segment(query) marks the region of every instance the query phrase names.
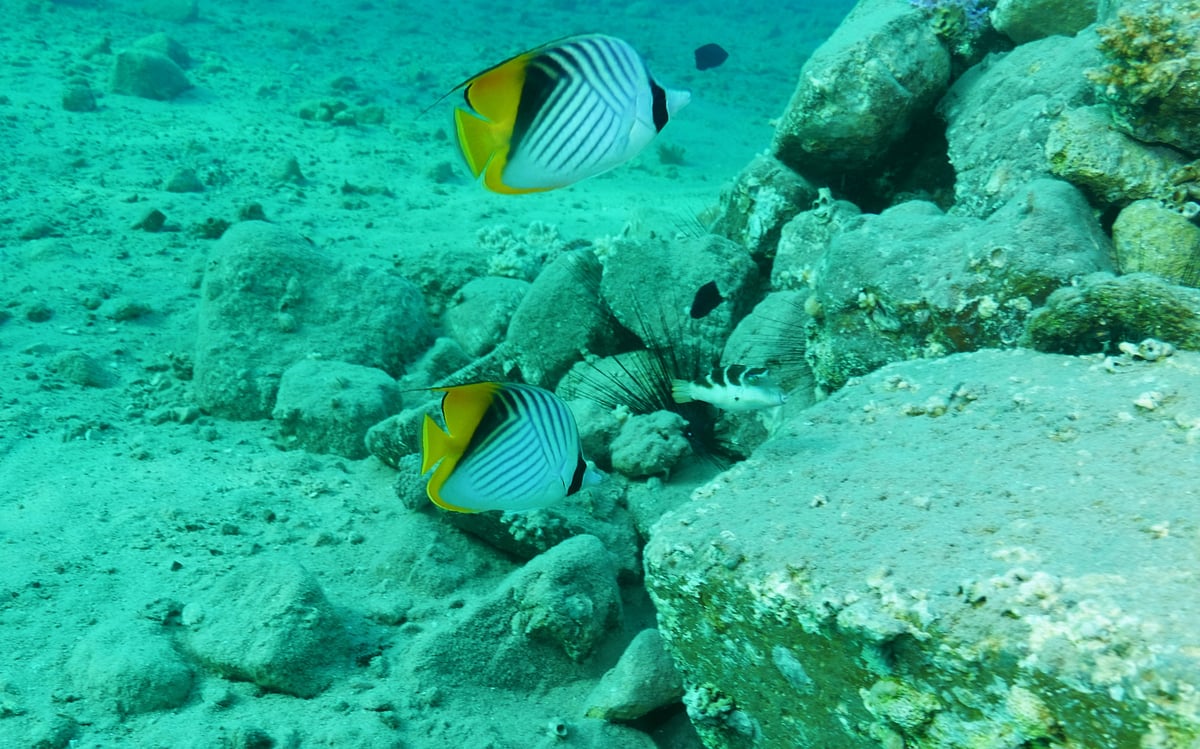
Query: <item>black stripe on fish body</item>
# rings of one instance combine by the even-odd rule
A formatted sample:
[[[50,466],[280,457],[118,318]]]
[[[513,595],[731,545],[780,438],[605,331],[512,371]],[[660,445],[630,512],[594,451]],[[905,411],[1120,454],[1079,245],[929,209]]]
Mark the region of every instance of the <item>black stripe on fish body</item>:
[[[568,496],[572,495],[581,490],[587,473],[588,467],[583,455],[582,450],[580,450],[576,467],[569,485],[566,492]]]
[[[669,120],[669,113],[667,105],[667,99],[665,90],[654,81],[652,77],[647,76],[647,81],[651,91],[652,97],[652,114],[656,132],[661,132]]]
[[[541,54],[530,60],[526,67],[524,84],[519,95],[517,111],[510,139],[510,151],[514,153],[521,147],[522,143],[562,79],[564,72],[556,62],[545,54]]]
[[[721,374],[721,385],[739,385],[743,383],[743,375],[746,370],[745,366],[738,364],[732,364],[722,370],[718,370]]]
[[[740,367],[740,365],[732,365],[731,367],[721,368],[720,367],[714,368],[708,379],[711,385],[715,387],[724,387],[731,383],[731,375],[734,379],[734,384],[738,375],[737,371],[731,371]]]
[[[530,67],[539,71],[533,82],[534,90],[542,92],[530,106],[528,115],[521,111],[523,102],[519,105],[518,116],[528,116],[528,122],[522,120],[522,136],[520,145],[530,161],[555,174],[570,174],[585,171],[608,158],[623,146],[618,113],[625,110],[639,80],[637,72],[643,67],[635,51],[618,41],[600,37],[581,39],[543,52]],[[551,80],[553,85],[547,90],[545,80]]]

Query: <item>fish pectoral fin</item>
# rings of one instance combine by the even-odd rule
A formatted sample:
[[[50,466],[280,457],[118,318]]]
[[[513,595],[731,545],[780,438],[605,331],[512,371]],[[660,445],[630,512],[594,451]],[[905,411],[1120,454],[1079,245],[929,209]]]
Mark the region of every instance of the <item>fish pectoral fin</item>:
[[[478,178],[497,157],[506,160],[509,144],[510,132],[501,126],[483,119],[463,109],[455,109],[455,121],[460,149],[473,175]]]
[[[449,434],[442,430],[430,415],[426,414],[424,418],[422,433],[422,462],[421,475],[427,473],[450,453],[454,447]]]
[[[685,380],[674,379],[671,383],[671,391],[672,399],[677,403],[681,404],[691,402],[694,400],[690,393],[691,383]]]

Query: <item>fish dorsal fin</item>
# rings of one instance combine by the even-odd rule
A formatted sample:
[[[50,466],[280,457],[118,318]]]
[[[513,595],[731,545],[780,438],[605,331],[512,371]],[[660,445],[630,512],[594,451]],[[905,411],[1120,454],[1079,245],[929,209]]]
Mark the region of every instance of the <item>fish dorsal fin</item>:
[[[418,117],[423,116],[432,109],[455,93],[470,86],[479,79],[498,69],[502,68],[510,63],[523,58],[531,58],[546,49],[556,46],[569,39],[589,34],[577,34],[562,37],[514,55],[460,82],[437,98],[434,102],[420,112]]]

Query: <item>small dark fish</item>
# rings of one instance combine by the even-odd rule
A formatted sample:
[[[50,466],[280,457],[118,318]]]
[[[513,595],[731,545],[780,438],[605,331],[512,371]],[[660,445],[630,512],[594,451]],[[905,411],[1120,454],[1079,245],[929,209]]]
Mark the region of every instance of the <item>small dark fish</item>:
[[[705,70],[718,67],[728,59],[729,53],[719,45],[715,43],[709,43],[697,48],[694,52],[696,68],[699,70]]]
[[[700,319],[706,316],[724,301],[715,281],[710,281],[702,286],[697,291],[690,309],[690,316],[694,319]]]

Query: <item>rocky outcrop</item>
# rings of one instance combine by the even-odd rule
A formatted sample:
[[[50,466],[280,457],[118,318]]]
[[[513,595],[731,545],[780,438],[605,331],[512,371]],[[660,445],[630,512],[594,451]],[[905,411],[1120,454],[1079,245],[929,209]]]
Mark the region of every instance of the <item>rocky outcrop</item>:
[[[647,580],[667,647],[683,673],[688,711],[708,747],[850,747],[1191,746],[1200,740],[1200,703],[1191,687],[1199,670],[1200,615],[1195,599],[1200,553],[1188,531],[1200,493],[1194,442],[1200,438],[1200,355],[1185,353],[1155,359],[1058,356],[1019,351],[988,351],[891,365],[854,383],[795,419],[745,463],[695,493],[691,502],[658,522],[646,551]]]

